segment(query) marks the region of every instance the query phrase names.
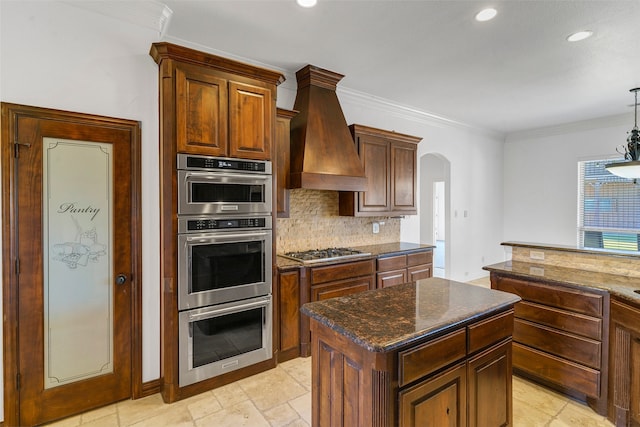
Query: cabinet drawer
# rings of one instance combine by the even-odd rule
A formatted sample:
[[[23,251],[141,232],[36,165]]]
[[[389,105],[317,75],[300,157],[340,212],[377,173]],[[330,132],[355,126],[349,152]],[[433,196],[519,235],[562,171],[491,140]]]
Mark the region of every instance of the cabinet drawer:
[[[341,281],[328,283],[321,285],[311,287],[311,301],[318,301],[357,293],[373,289],[373,277],[371,276],[355,279],[349,279]]]
[[[381,258],[377,258],[377,271],[380,272],[400,269],[406,267],[407,263],[407,255],[399,255],[397,256],[393,256]]]
[[[324,266],[310,268],[310,281],[311,285],[350,278],[374,274],[374,259],[370,259],[366,260],[339,264],[335,264]]]
[[[415,266],[421,264],[432,264],[432,251],[426,251],[424,252],[419,252],[407,254],[407,266]]]
[[[407,268],[407,281],[414,281],[427,278],[432,277],[432,264],[425,264],[421,265],[418,265]]]
[[[521,301],[515,305],[515,313],[516,317],[553,327],[564,331],[596,340],[602,340],[602,319],[574,313],[559,309],[545,306],[539,304]]]
[[[466,355],[466,328],[451,333],[435,340],[407,350],[399,352],[398,356],[399,370],[399,386],[403,386],[436,371],[465,357]]]
[[[512,278],[498,277],[496,289],[517,294],[525,301],[530,301],[575,312],[593,316],[602,317],[603,313],[603,295],[575,290],[570,288],[559,285],[546,285]]]
[[[565,388],[569,388],[595,398],[599,398],[600,382],[600,372],[596,370],[577,364],[514,342],[513,345],[513,364],[514,368],[536,377],[544,379]]]
[[[474,324],[468,327],[469,354],[473,353],[511,336],[514,328],[514,312],[512,310],[505,313],[495,316]]]
[[[401,269],[399,270],[387,271],[383,273],[377,273],[377,288],[383,288],[393,286],[405,283],[407,283],[406,269]]]
[[[562,332],[555,329],[518,319],[516,319],[514,329],[514,341],[590,367],[596,369],[600,369],[601,365],[601,342]]]

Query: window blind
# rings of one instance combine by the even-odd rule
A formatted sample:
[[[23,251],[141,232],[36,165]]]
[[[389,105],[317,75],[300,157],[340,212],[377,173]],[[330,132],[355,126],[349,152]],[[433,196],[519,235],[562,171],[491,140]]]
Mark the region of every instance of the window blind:
[[[579,161],[578,241],[580,246],[588,248],[597,248],[613,250],[638,251],[640,239],[640,184],[636,184],[633,180],[616,176],[605,170],[605,165],[619,160],[612,160]]]

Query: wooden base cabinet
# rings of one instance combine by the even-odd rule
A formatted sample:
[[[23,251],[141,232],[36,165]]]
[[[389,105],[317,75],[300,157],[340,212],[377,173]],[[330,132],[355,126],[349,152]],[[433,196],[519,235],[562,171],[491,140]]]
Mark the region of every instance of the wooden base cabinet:
[[[640,426],[640,307],[635,307],[620,301],[611,300],[611,319],[610,332],[611,336],[610,347],[609,406],[608,417],[617,427]]]
[[[405,254],[387,256],[381,256],[377,258],[377,264],[376,283],[377,288],[382,288],[432,277],[432,261],[433,253],[431,249]]]
[[[334,426],[380,426],[420,427],[427,426],[483,427],[512,426],[511,334],[513,329],[513,310],[508,310],[488,318],[454,330],[442,336],[413,344],[395,351],[385,352],[370,352],[316,320],[311,320],[312,340],[312,425],[317,427]]]
[[[523,299],[515,305],[515,320],[513,338],[513,366],[515,372],[586,402],[601,415],[607,415],[607,375],[608,351],[609,293],[602,290],[566,285],[561,283],[511,277],[492,272],[491,277],[492,288],[519,295]]]
[[[278,320],[276,324],[278,325],[277,358],[278,363],[299,357],[300,353],[300,325],[301,321],[300,308],[300,268],[293,268],[295,269],[279,271],[277,276],[278,296]]]
[[[460,364],[431,379],[427,380],[399,392],[399,426],[431,426],[458,427],[467,425],[466,397],[467,393],[467,374],[465,364]]]
[[[311,302],[348,295],[368,290],[375,289],[375,259],[369,259],[360,261],[356,261],[305,268],[305,274],[301,281],[302,297],[302,303]],[[310,356],[310,336],[309,321],[306,317],[301,320],[301,356],[306,357]]]

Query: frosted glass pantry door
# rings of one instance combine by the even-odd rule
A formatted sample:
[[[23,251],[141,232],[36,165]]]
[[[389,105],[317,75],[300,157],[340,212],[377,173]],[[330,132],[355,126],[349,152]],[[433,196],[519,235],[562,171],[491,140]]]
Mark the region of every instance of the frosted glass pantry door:
[[[48,138],[43,138],[43,205],[44,329],[44,388],[47,389],[113,372],[114,347],[113,340],[113,287],[115,283],[113,275],[113,149],[112,144]]]

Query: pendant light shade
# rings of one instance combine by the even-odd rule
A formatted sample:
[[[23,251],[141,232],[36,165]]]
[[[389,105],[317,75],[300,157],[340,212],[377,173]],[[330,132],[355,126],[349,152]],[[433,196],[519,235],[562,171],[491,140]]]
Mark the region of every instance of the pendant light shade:
[[[618,151],[624,155],[625,161],[612,163],[605,166],[606,169],[613,174],[624,178],[635,179],[640,178],[640,132],[638,128],[637,121],[638,93],[640,88],[634,88],[629,91],[635,93],[635,116],[634,127],[629,133],[626,146],[622,146],[624,151]]]

